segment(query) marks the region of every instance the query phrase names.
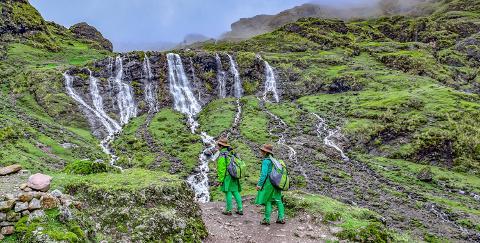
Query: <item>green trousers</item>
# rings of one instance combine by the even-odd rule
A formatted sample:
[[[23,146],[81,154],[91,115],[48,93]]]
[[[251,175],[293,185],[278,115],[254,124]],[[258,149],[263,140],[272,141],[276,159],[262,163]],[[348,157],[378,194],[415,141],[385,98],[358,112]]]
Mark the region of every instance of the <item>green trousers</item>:
[[[272,211],[272,201],[267,201],[265,204],[265,212],[264,217],[265,221],[270,222],[270,219]],[[283,203],[281,200],[277,200],[273,202],[276,202],[278,209],[278,220],[283,220],[285,211]]]
[[[232,210],[232,193],[237,205],[237,210],[239,211],[243,211],[243,209],[242,200],[239,192],[237,191],[232,192],[228,191],[229,192],[225,192],[226,202],[226,210],[227,212],[231,212]]]

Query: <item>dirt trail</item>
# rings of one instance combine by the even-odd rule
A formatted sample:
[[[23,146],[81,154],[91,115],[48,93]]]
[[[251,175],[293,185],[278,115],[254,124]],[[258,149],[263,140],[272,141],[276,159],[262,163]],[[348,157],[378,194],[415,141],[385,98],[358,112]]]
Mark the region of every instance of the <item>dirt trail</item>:
[[[287,218],[287,222],[285,225],[275,224],[276,214],[275,206],[272,215],[272,224],[269,226],[260,225],[260,222],[263,217],[262,211],[263,207],[257,207],[251,203],[254,198],[248,197],[244,199],[244,215],[240,216],[235,214],[231,216],[222,215],[222,210],[224,210],[225,202],[213,202],[201,204],[202,212],[202,217],[207,227],[209,234],[208,238],[204,242],[208,243],[219,242],[253,242],[257,243],[266,242],[320,242],[333,241],[337,240],[329,230],[336,230],[325,225],[319,225],[312,222],[311,216],[304,213],[294,218]]]

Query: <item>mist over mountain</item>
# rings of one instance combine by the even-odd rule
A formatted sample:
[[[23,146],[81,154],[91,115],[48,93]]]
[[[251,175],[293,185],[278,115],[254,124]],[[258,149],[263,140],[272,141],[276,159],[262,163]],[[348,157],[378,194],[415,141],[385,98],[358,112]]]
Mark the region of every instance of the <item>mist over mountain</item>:
[[[408,0],[404,1],[396,0],[372,0],[359,3],[353,3],[347,6],[343,5],[327,4],[321,1],[315,1],[285,10],[275,15],[259,15],[249,18],[241,18],[239,21],[232,23],[230,31],[222,35],[221,39],[228,39],[232,40],[239,39],[243,39],[268,32],[280,27],[283,25],[296,21],[301,18],[309,17],[326,18],[336,18],[345,20],[357,18],[367,18],[378,17],[384,15],[392,15],[403,14],[415,16],[427,14],[433,12],[433,3],[441,1],[437,0]]]

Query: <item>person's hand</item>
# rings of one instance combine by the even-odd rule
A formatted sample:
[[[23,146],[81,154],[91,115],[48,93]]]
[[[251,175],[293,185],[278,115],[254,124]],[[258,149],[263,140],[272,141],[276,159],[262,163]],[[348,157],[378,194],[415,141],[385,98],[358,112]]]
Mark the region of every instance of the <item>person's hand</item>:
[[[260,186],[256,186],[256,190],[259,191],[261,189]]]

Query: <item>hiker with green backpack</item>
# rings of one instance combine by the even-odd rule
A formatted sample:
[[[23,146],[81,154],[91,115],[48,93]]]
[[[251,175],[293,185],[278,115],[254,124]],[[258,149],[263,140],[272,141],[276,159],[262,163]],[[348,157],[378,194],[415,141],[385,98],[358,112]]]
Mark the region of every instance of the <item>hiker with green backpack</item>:
[[[269,144],[265,144],[260,149],[263,158],[262,163],[260,177],[256,187],[257,191],[258,191],[255,204],[260,205],[265,205],[264,219],[261,222],[262,225],[270,225],[270,218],[272,210],[272,203],[276,203],[278,210],[278,218],[276,223],[281,224],[285,224],[284,206],[282,200],[282,190],[288,190],[289,186],[289,179],[285,164],[283,161],[276,160],[273,156],[273,146]]]
[[[220,185],[220,189],[225,193],[226,205],[226,210],[222,213],[225,215],[232,215],[232,194],[235,199],[237,205],[237,209],[236,214],[243,215],[243,210],[242,199],[240,194],[241,190],[240,180],[239,179],[243,176],[245,168],[245,164],[238,158],[233,150],[229,144],[227,138],[220,138],[217,143],[220,153],[217,162],[217,173],[218,183],[222,185]]]

